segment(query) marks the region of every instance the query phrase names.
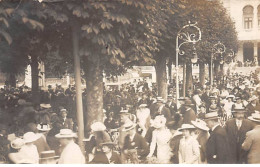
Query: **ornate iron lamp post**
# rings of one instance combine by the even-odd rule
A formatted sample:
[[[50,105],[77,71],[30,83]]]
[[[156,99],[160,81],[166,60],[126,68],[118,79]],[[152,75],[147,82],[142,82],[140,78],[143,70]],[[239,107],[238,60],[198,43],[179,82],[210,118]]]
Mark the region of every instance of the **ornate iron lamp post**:
[[[176,41],[176,104],[178,104],[179,92],[179,82],[178,77],[179,77],[178,72],[178,68],[179,54],[180,56],[185,54],[185,52],[182,48],[181,50],[182,45],[190,43],[194,44],[199,41],[201,40],[201,31],[199,27],[197,27],[197,23],[192,24],[189,22],[190,23],[186,25],[181,28],[177,34]],[[197,62],[197,55],[194,56],[196,57],[192,59],[192,62]],[[180,44],[179,41],[179,40],[181,40]]]
[[[211,82],[211,87],[213,84],[213,59],[217,58],[215,56],[215,54],[219,54],[221,55],[220,58],[220,64],[223,64],[224,62],[222,55],[225,51],[226,49],[225,45],[223,44],[219,41],[217,41],[219,42],[215,44],[212,49],[211,60],[211,80],[210,78]]]

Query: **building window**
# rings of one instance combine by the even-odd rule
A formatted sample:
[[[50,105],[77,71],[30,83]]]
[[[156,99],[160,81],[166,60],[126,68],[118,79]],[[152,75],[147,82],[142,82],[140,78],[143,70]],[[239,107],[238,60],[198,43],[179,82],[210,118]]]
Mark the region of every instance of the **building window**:
[[[243,10],[244,27],[244,29],[252,29],[253,27],[253,10],[254,10],[252,6],[245,6]]]
[[[252,29],[252,24],[253,26],[252,22],[252,20],[253,22],[252,17],[244,17],[244,29]]]

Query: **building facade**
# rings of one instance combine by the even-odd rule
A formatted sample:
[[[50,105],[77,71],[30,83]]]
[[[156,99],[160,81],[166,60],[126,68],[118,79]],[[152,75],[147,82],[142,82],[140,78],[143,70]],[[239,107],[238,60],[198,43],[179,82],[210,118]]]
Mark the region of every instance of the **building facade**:
[[[235,23],[236,29],[238,33],[239,47],[239,49],[237,55],[237,60],[243,62],[249,61],[251,62],[255,61],[255,65],[260,65],[260,0],[221,0],[226,8],[231,17]]]

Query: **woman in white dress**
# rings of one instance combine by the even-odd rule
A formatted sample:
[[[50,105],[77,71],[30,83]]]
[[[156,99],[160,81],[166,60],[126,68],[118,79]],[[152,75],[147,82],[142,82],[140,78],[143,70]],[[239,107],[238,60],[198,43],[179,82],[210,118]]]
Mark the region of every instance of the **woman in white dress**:
[[[166,118],[164,116],[160,115],[158,116],[156,116],[154,120],[153,125],[156,129],[153,132],[152,137],[152,141],[150,145],[150,152],[148,156],[148,158],[153,156],[155,150],[156,144],[157,146],[157,162],[161,164],[165,164],[170,163],[170,160],[172,156],[171,148],[170,147],[169,142],[172,137],[172,135],[169,129],[165,126],[166,122]]]
[[[183,124],[179,131],[182,131],[183,135],[183,137],[180,141],[178,154],[179,160],[179,164],[198,164],[200,159],[200,147],[198,141],[191,135],[191,131],[195,129],[196,128],[192,125],[188,124]]]

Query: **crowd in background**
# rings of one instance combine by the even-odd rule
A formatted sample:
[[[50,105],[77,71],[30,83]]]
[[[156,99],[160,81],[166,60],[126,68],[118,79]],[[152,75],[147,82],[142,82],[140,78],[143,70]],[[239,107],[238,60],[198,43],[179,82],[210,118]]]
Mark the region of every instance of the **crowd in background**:
[[[209,82],[202,86],[197,79],[193,79],[193,86],[187,92],[185,97],[180,97],[176,103],[176,93],[173,85],[169,85],[167,99],[158,96],[157,85],[148,83],[145,79],[136,81],[118,86],[110,87],[104,85],[103,100],[103,122],[94,122],[91,126],[91,131],[84,137],[85,152],[82,152],[77,144],[77,121],[76,116],[75,87],[71,85],[65,89],[60,85],[56,85],[56,87],[48,86],[48,90],[40,92],[41,105],[32,105],[32,93],[29,88],[23,86],[19,88],[10,88],[6,87],[0,90],[0,160],[4,163],[34,163],[46,164],[51,163],[92,163],[96,164],[144,163],[166,163],[181,164],[216,163],[220,164],[231,163],[259,163],[260,132],[260,107],[259,100],[260,86],[255,74],[251,73],[248,77],[241,74],[226,75],[223,81],[215,80],[211,86]],[[85,104],[87,91],[83,90],[83,106],[85,112],[88,106]]]

